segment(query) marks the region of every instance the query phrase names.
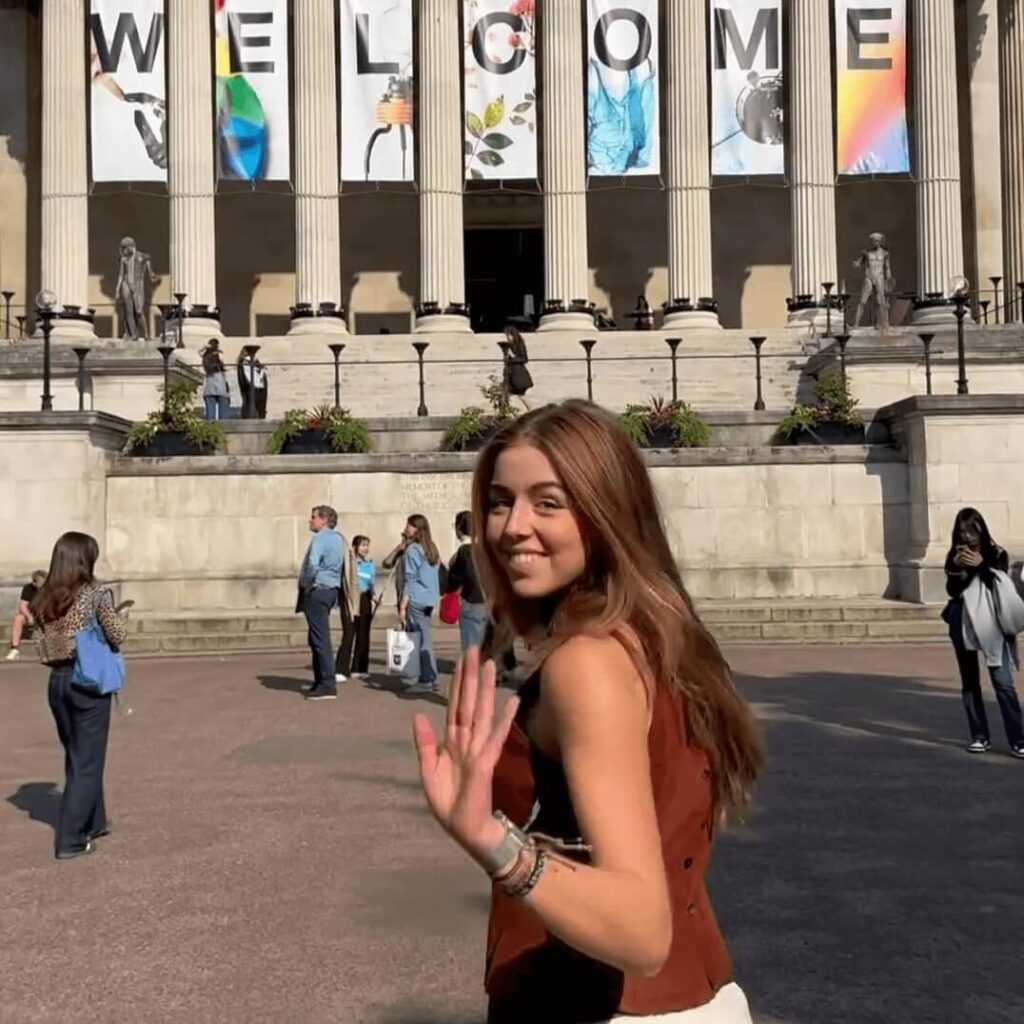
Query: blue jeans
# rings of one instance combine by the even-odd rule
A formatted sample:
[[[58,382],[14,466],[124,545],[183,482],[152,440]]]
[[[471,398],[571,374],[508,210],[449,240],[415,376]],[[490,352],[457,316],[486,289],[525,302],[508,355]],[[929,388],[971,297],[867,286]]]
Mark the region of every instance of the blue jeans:
[[[48,689],[48,701],[64,751],[65,779],[56,832],[56,853],[82,850],[91,836],[107,827],[103,789],[103,778],[111,712],[111,696],[96,696],[71,684],[73,665],[55,666],[51,671]]]
[[[463,654],[471,647],[481,647],[482,645],[488,621],[488,613],[486,604],[472,604],[462,601],[460,607],[459,627],[461,647]]]
[[[314,687],[332,690],[336,689],[335,676],[335,658],[331,641],[330,620],[330,613],[338,598],[339,589],[322,587],[305,592],[302,607],[308,625],[308,643],[311,650]]]
[[[230,396],[204,395],[205,420],[224,420],[229,418],[230,406]]]
[[[949,605],[949,633],[955,650],[962,683],[962,699],[967,716],[972,740],[990,740],[990,733],[980,683],[979,652],[967,650],[963,645],[962,622],[963,607],[961,600],[955,599]],[[1024,745],[1024,717],[1014,685],[1013,672],[1009,644],[1004,644],[1002,665],[988,669],[992,684],[1000,710],[1007,738],[1011,746]]]
[[[418,684],[431,685],[436,681],[437,675],[436,664],[432,648],[432,630],[431,619],[433,608],[428,608],[416,605],[410,603],[407,608],[405,626],[406,632],[412,634],[417,632],[420,636],[420,662]]]

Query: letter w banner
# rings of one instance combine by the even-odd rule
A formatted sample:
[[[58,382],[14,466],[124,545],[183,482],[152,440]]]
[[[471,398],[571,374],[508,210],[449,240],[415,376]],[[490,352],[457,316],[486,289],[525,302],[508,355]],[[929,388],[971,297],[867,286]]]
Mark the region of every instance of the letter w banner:
[[[463,8],[466,37],[464,68],[464,142],[466,179],[537,179],[535,24],[535,0],[464,0]]]
[[[910,163],[906,108],[906,76],[907,52],[906,0],[836,0],[835,14],[837,69],[837,163],[839,173],[851,175],[906,173],[910,171]]]
[[[288,7],[287,0],[213,0],[215,16],[216,127],[219,179],[249,181],[290,179],[290,164]]]
[[[163,0],[91,0],[90,11],[91,81],[90,102],[92,180],[96,182],[167,181],[165,50],[166,40]]]
[[[658,175],[660,170],[659,83],[658,79],[659,39],[658,0],[588,0],[587,129],[587,163],[589,175],[597,176]]]
[[[782,0],[712,0],[709,20],[712,92],[712,174],[733,176],[782,175],[785,167],[784,138]]]
[[[413,131],[414,63],[412,0],[340,0],[341,147],[341,176],[344,181],[413,181],[415,168]]]

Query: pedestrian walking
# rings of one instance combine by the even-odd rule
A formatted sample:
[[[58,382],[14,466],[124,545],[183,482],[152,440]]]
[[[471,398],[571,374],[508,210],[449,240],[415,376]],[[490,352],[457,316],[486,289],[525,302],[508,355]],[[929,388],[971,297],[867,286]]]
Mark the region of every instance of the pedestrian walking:
[[[634,446],[611,416],[588,402],[572,401],[528,413],[499,432],[479,456],[472,489],[478,571],[500,630],[532,640],[538,668],[495,718],[495,672],[471,649],[455,674],[442,746],[426,716],[417,715],[413,726],[427,804],[450,836],[490,875],[493,883],[486,964],[490,1024],[530,1021],[601,1022],[622,1018],[691,1024],[751,1024],[745,994],[732,981],[732,967],[704,885],[713,834],[727,809],[746,804],[762,758],[754,721],[712,636],[693,610],[664,531],[652,482]]]
[[[31,613],[39,628],[37,643],[41,662],[50,667],[48,701],[64,753],[65,778],[55,836],[55,854],[58,859],[69,859],[92,852],[94,840],[109,835],[111,824],[106,815],[103,780],[111,713],[111,694],[99,695],[74,683],[78,633],[96,621],[111,648],[121,647],[127,635],[127,616],[123,605],[115,608],[110,591],[97,586],[93,575],[100,548],[93,536],[69,531],[57,539],[46,578],[30,605]]]
[[[20,643],[26,631],[31,630],[34,624],[30,606],[46,577],[45,571],[38,570],[32,574],[30,582],[24,585],[20,591],[18,605],[12,620],[10,631],[10,646],[5,660],[10,661],[17,660],[20,656]]]
[[[240,414],[242,418],[256,418],[261,420],[266,419],[268,395],[268,380],[266,367],[257,357],[248,355],[243,347],[239,354],[236,367],[241,405]]]
[[[406,546],[403,555],[403,576],[402,595],[399,607],[399,616],[407,633],[419,635],[419,671],[417,681],[408,689],[408,693],[438,693],[437,670],[432,644],[432,615],[440,600],[439,552],[432,538],[429,523],[425,515],[415,514],[408,518],[405,530]]]
[[[306,698],[312,700],[334,699],[337,695],[334,654],[331,639],[330,614],[339,597],[341,587],[344,558],[344,540],[335,530],[337,523],[337,512],[327,504],[312,507],[309,519],[309,529],[313,534],[298,576],[299,597],[297,608],[305,615],[308,631],[308,642],[312,657],[313,682],[306,692]]]
[[[508,353],[504,369],[505,377],[504,381],[507,394],[518,398],[526,411],[531,408],[524,397],[533,385],[533,379],[527,367],[529,356],[525,340],[517,327],[510,325],[505,329],[505,337],[508,344]]]
[[[353,538],[351,550],[346,560],[341,605],[343,612],[343,633],[335,664],[336,680],[340,682],[347,676],[364,679],[368,677],[371,628],[374,611],[374,594],[376,575],[376,565],[369,556],[370,538],[358,535]]]
[[[488,610],[473,560],[472,547],[472,516],[470,510],[463,510],[456,515],[454,526],[459,545],[449,564],[445,592],[460,594],[459,611],[459,627],[461,649],[464,655],[470,647],[482,647],[488,620]]]
[[[201,352],[202,363],[205,376],[203,393],[204,403],[204,415],[207,420],[226,420],[230,413],[230,389],[225,368],[217,339],[211,338]]]
[[[995,542],[983,517],[977,510],[967,507],[958,512],[953,526],[951,546],[945,562],[946,587],[950,600],[943,614],[947,622],[961,677],[963,702],[970,732],[970,740],[966,748],[969,753],[986,753],[992,743],[980,684],[979,651],[983,654],[1001,714],[1011,754],[1024,760],[1024,719],[1014,684],[1013,671],[1019,664],[1015,635],[1006,635],[988,596],[999,586],[995,574],[1008,572],[1008,553]]]

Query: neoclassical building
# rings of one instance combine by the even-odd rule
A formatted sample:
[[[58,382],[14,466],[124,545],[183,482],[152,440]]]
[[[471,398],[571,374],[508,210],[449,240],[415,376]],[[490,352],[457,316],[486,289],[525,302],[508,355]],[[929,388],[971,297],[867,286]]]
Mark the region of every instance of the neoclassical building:
[[[894,320],[941,313],[952,282],[964,275],[974,289],[1010,289],[1024,277],[1024,2],[1015,0],[905,0],[907,171],[842,173],[837,161],[837,84],[851,67],[871,67],[872,28],[877,1],[781,0],[645,0],[623,6],[648,11],[655,29],[643,54],[647,109],[658,111],[653,174],[594,174],[587,141],[593,126],[593,19],[610,15],[603,0],[509,0],[508,18],[529,17],[536,84],[522,106],[536,111],[536,175],[511,181],[467,173],[468,81],[462,72],[473,34],[458,0],[409,0],[416,94],[409,104],[409,181],[343,180],[339,152],[363,142],[340,114],[350,26],[345,11],[373,11],[375,0],[284,0],[288,60],[286,176],[241,182],[218,173],[222,80],[234,72],[237,54],[218,50],[219,0],[165,0],[166,136],[160,141],[166,181],[96,181],[97,137],[88,127],[98,79],[88,40],[98,0],[0,0],[0,289],[12,292],[15,314],[43,287],[58,296],[63,333],[118,333],[114,306],[119,240],[131,235],[157,272],[154,306],[184,292],[188,327],[238,336],[315,332],[495,331],[510,315],[537,315],[541,330],[588,328],[596,308],[626,327],[640,295],[674,328],[771,327],[820,308],[825,281],[837,292],[858,293],[862,274],[852,265],[872,231],[885,233],[895,280]],[[740,54],[773,54],[772,19],[779,18],[778,63],[768,113],[779,124],[779,173],[714,174],[713,75]],[[857,47],[836,45],[836,11],[857,21]],[[238,2],[259,26],[258,4]],[[358,57],[372,64],[377,37]],[[154,6],[125,0],[105,9]],[[640,54],[647,30],[633,25]],[[261,45],[251,25],[244,45]]]

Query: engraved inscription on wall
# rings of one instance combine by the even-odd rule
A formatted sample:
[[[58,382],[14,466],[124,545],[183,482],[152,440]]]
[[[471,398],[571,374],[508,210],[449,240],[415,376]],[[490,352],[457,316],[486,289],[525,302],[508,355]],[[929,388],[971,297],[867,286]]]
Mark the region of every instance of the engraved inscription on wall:
[[[417,512],[428,514],[432,512],[454,513],[462,509],[469,508],[472,474],[414,474],[402,477],[401,488],[403,507],[411,514]]]

